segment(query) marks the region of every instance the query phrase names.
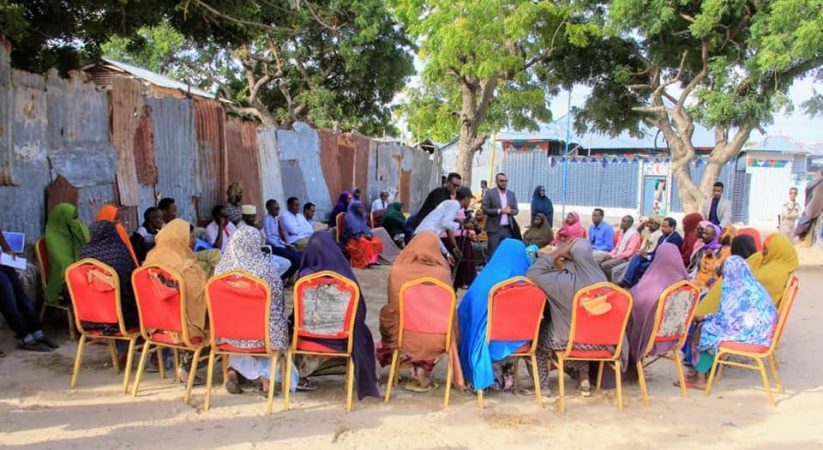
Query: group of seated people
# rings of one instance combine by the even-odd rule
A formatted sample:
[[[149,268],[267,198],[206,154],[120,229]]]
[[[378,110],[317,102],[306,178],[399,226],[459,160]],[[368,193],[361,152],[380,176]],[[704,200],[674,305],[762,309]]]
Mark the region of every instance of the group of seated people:
[[[235,270],[242,270],[263,279],[271,287],[271,343],[274,350],[285,350],[289,344],[290,319],[285,315],[284,279],[329,270],[358,283],[352,267],[365,267],[385,257],[393,262],[388,280],[386,305],[380,311],[380,341],[377,346],[365,322],[367,310],[362,291],[355,319],[353,356],[358,397],[378,396],[376,362],[387,365],[398,342],[400,289],[407,281],[430,276],[455,287],[468,286],[455,315],[456,338],[452,348],[443,348],[443,337],[424,333],[405,332],[403,350],[414,374],[403,386],[416,393],[435,389],[431,374],[437,358],[445,352],[454,356],[455,368],[452,381],[460,388],[511,390],[514,384],[513,364],[506,358],[525,343],[519,342],[486,342],[488,295],[493,286],[514,276],[526,276],[546,293],[547,304],[538,339],[538,376],[545,393],[548,389],[551,352],[565,350],[570,332],[573,299],[578,290],[608,280],[630,289],[634,302],[624,348],[624,368],[632,368],[646,346],[660,294],[668,287],[683,280],[692,281],[702,292],[685,360],[691,369],[687,384],[700,386],[721,341],[766,343],[777,317],[776,308],[786,283],[799,264],[795,249],[785,236],[774,234],[761,241],[759,232],[721,228],[696,213],[684,217],[682,237],[673,218],[648,217],[635,228],[633,217],[624,216],[617,231],[603,221],[603,210],[594,210],[592,225],[586,233],[576,212],[568,215],[559,231],[553,232],[545,214],[537,213],[522,239],[504,239],[480,272],[468,273],[465,280],[455,283],[465,259],[463,240],[475,239],[461,224],[474,198],[468,189],[445,185],[437,195],[443,198],[418,219],[406,221],[400,204],[383,201],[380,228],[369,228],[364,207],[354,194],[344,193],[334,210],[346,213],[340,244],[332,231],[313,231],[310,214],[301,214],[299,199],[287,200],[288,212],[281,216],[278,202],[269,199],[261,231],[256,226],[256,211],[240,204],[243,189],[235,186],[229,190],[229,206],[216,208],[206,233],[208,243],[221,255],[210,271],[195,254],[194,226],[176,217],[174,202],[165,199],[145,212],[143,225],[129,238],[118,220],[116,207],[104,206],[89,231],[78,219],[75,206],[60,203],[49,215],[45,238],[51,267],[45,299],[54,303],[64,296],[64,269],[79,258],[94,258],[113,267],[123,281],[141,264],[159,264],[179,272],[185,280],[188,300],[186,315],[190,337],[205,338],[208,332],[204,288],[209,276]],[[265,361],[232,356],[226,388],[233,393],[241,392],[241,379],[258,380],[258,388],[266,392],[277,379]],[[309,390],[316,388],[309,377],[322,367],[311,357],[297,361],[294,388]],[[138,315],[131,283],[120,283],[123,315],[128,327],[137,325]],[[568,366],[583,396],[591,393],[588,363],[572,362]],[[28,324],[18,332],[18,339],[47,344],[38,324]],[[395,246],[393,237],[408,233],[409,221],[415,227],[403,249]],[[284,271],[272,258],[286,259],[288,266]],[[238,346],[260,346],[253,342],[233,342]],[[588,345],[583,350],[602,350],[601,346]],[[271,246],[271,254],[264,252],[263,245]],[[390,243],[394,254],[385,254]],[[338,226],[335,212],[330,218]]]

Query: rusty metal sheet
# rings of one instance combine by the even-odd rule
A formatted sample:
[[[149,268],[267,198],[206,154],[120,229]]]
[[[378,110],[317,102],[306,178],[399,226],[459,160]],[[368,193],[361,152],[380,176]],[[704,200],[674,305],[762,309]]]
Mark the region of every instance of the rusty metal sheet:
[[[142,110],[137,118],[138,122],[135,132],[133,149],[134,153],[135,166],[138,183],[142,186],[154,186],[157,182],[157,169],[154,154],[154,149],[153,126],[151,116],[151,107],[144,103]]]
[[[324,177],[329,193],[331,203],[336,202],[337,197],[344,191],[351,189],[351,186],[344,186],[342,176],[341,165],[339,159],[337,140],[337,134],[330,130],[322,129],[318,130],[320,145],[320,159]]]
[[[96,216],[100,208],[106,204],[114,204],[115,192],[115,183],[109,183],[87,187],[77,189],[78,198],[77,203],[79,218],[83,223],[88,225],[95,221]]]
[[[433,162],[430,155],[426,152],[403,146],[402,149],[402,165],[401,170],[410,172],[411,179],[410,182],[409,195],[407,198],[408,205],[411,210],[416,210],[421,206],[423,201],[430,190],[437,185],[432,182]]]
[[[137,119],[142,111],[143,104],[140,83],[136,80],[129,78],[118,76],[112,79],[112,88],[109,93],[110,121],[110,139],[117,152],[116,180],[120,204],[126,206],[138,206],[140,202],[139,190],[134,153],[135,135],[140,121]]]
[[[194,119],[190,100],[177,99],[176,98],[146,98],[146,102],[151,108],[153,150],[158,179],[155,188],[155,195],[162,197],[170,197],[176,199],[177,213],[178,217],[188,221],[195,220],[194,208],[195,188],[196,141]]]
[[[316,130],[303,123],[294,124],[294,130],[278,130],[277,139],[279,146],[281,162],[291,160],[299,161],[299,170],[302,176],[302,184],[306,191],[305,195],[298,196],[303,203],[310,201],[316,204],[318,217],[325,217],[331,212],[332,206],[328,188],[324,177],[322,165],[320,161],[320,147],[319,136]],[[281,169],[283,173],[285,196],[291,196],[295,188],[290,185],[285,174],[286,165],[281,163]]]
[[[237,119],[226,120],[226,146],[228,177],[228,183],[239,182],[244,186],[243,203],[256,205],[262,209],[262,188],[260,167],[256,137],[256,123]],[[225,203],[225,196],[221,200]]]
[[[44,232],[46,215],[45,190],[49,182],[49,171],[47,162],[44,160],[16,161],[14,169],[15,176],[25,181],[18,186],[0,186],[0,204],[8,210],[0,215],[0,229],[10,231],[25,232],[27,245],[32,243]],[[7,209],[13,207],[13,213]]]
[[[365,193],[369,193],[368,165],[370,154],[371,141],[367,138],[361,135],[350,133],[346,133],[338,136],[338,143],[339,147],[346,146],[353,155],[351,156],[353,168],[352,177],[349,188],[358,187]]]
[[[274,199],[284,205],[286,199],[283,188],[283,179],[281,171],[280,158],[280,154],[277,139],[277,130],[273,127],[257,127],[257,140],[258,154],[260,161],[260,167],[262,182],[262,192],[263,206],[268,199]],[[326,170],[324,165],[324,175]]]
[[[225,201],[223,193],[226,189],[226,176],[225,113],[221,104],[217,101],[197,99],[193,104],[197,142],[197,162],[196,193],[198,197],[197,206],[197,214],[198,220],[209,218],[212,206]]]
[[[392,143],[375,143],[371,152],[368,165],[369,191],[368,189],[369,198],[378,198],[380,192],[386,191],[393,195],[392,200],[400,200],[400,170],[402,159],[402,146]]]
[[[13,165],[14,155],[12,145],[11,123],[13,99],[10,59],[11,47],[9,42],[0,37],[0,186],[14,185],[13,174]]]

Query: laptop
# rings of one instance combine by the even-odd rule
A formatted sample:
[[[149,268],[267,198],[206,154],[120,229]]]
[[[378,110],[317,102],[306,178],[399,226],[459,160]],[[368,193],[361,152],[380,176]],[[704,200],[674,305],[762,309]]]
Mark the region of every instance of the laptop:
[[[16,253],[23,253],[24,249],[25,241],[25,233],[2,231],[3,236],[13,252]]]

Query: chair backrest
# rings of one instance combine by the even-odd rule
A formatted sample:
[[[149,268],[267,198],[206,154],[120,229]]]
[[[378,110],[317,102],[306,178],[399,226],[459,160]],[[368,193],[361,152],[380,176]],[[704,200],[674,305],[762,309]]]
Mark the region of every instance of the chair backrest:
[[[781,303],[778,309],[778,320],[774,328],[769,351],[772,352],[777,346],[782,337],[789,314],[790,313],[796,298],[799,287],[799,281],[797,276],[793,275],[790,279],[785,290]]]
[[[240,271],[232,271],[214,277],[207,282],[206,293],[210,323],[210,337],[212,346],[216,346],[218,339],[233,339],[261,341],[265,342],[266,351],[271,353],[271,341],[270,337],[271,291],[270,286],[263,280],[253,275]]]
[[[41,286],[45,290],[48,280],[50,267],[49,264],[48,256],[45,238],[41,236],[35,243],[35,253],[37,258],[38,266],[40,274]]]
[[[292,346],[296,347],[301,338],[327,339],[334,340],[348,340],[348,353],[352,348],[352,332],[360,295],[359,289],[356,283],[336,273],[329,271],[322,271],[298,279],[294,287],[294,315],[295,325]]]
[[[654,323],[647,346],[642,356],[649,355],[657,342],[670,342],[677,341],[675,349],[681,348],[687,339],[689,327],[692,321],[700,296],[700,290],[689,281],[680,281],[670,286],[661,293],[657,306]]]
[[[346,212],[341,212],[336,215],[335,221],[336,229],[335,227],[336,235],[336,239],[338,243],[340,242],[342,237],[345,224],[345,220]]]
[[[180,333],[186,345],[190,345],[185,318],[185,285],[181,276],[171,269],[156,265],[148,265],[136,269],[131,276],[140,319],[141,333],[146,340],[149,336],[148,330],[172,332]]]
[[[368,225],[370,228],[374,228],[376,227],[375,222],[375,216],[373,211],[369,213],[368,220]]]
[[[573,300],[571,326],[566,352],[570,354],[575,344],[604,345],[616,346],[614,356],[618,356],[621,351],[627,323],[630,316],[633,302],[631,294],[627,291],[613,284],[606,282],[601,282],[587,287],[577,292]]]
[[[788,280],[785,288],[781,297],[776,304],[779,311],[782,306],[784,297],[793,289],[797,290],[796,289],[799,281],[796,274],[792,273]]]
[[[66,270],[66,283],[73,306],[75,322],[78,330],[83,330],[82,322],[90,322],[104,324],[117,324],[122,334],[126,332],[122,315],[120,293],[120,282],[117,272],[109,266],[93,259],[86,258],[71,264]]]
[[[489,292],[486,341],[536,341],[543,315],[546,299],[545,292],[525,277],[519,276],[502,281],[493,287]]]
[[[402,343],[404,332],[408,331],[439,335],[444,335],[447,349],[451,342],[451,334],[456,305],[456,296],[451,286],[437,279],[430,277],[423,277],[406,282],[401,286],[399,294],[400,324],[399,342]]]

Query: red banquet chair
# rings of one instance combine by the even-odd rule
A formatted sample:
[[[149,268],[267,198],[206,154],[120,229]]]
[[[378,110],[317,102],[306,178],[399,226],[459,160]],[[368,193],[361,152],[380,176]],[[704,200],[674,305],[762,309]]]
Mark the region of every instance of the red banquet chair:
[[[346,212],[341,212],[336,215],[335,221],[335,237],[337,242],[340,243],[342,238],[345,224],[345,220]]]
[[[444,401],[444,406],[448,406],[453,374],[453,367],[454,363],[451,359],[449,351],[452,345],[454,316],[456,305],[456,298],[453,289],[448,285],[437,279],[430,277],[423,277],[406,282],[401,286],[399,296],[399,332],[397,346],[393,352],[388,381],[384,401],[388,402],[391,395],[392,385],[397,384],[399,377],[399,357],[403,348],[404,332],[409,331],[443,336],[444,342],[443,347],[448,358],[448,362]]]
[[[545,293],[537,286],[527,278],[520,276],[501,281],[491,289],[489,294],[486,339],[487,346],[491,341],[530,341],[509,356],[516,358],[529,358],[531,362],[536,400],[542,406],[542,394],[537,371],[536,346],[546,299]],[[479,406],[484,408],[483,389],[477,391]]]
[[[681,281],[666,289],[661,295],[656,310],[654,323],[647,346],[638,358],[636,365],[644,405],[648,406],[648,392],[645,377],[644,368],[662,358],[670,359],[674,361],[682,396],[688,397],[682,363],[682,349],[688,336],[689,327],[693,319],[695,310],[700,298],[700,290],[692,284],[686,281]],[[662,354],[652,355],[655,345],[661,343],[674,343],[673,347]],[[651,361],[644,365],[644,359],[654,357]]]
[[[215,357],[222,356],[225,368],[228,355],[250,356],[271,359],[271,374],[275,374],[276,364],[282,353],[271,348],[270,324],[271,304],[271,290],[267,283],[261,279],[250,274],[239,271],[232,271],[210,279],[206,287],[206,293],[210,324],[210,352],[209,356],[204,410],[209,410]],[[255,348],[242,348],[220,342],[227,339],[235,339],[261,341],[265,345]],[[274,395],[274,382],[272,381],[269,388],[267,406],[267,413],[271,415]],[[284,372],[281,380],[285,380],[286,365],[282,365]],[[286,384],[281,382],[285,397]],[[282,357],[285,361],[285,351]]]
[[[37,260],[41,283],[41,289],[45,292],[50,271],[50,268],[45,238],[41,237],[35,243],[35,253]],[[47,307],[56,309],[66,312],[68,323],[68,329],[71,341],[76,339],[75,324],[71,307],[60,304],[50,304],[44,300],[39,315],[39,321],[43,321]]]
[[[294,326],[293,337],[287,357],[286,368],[291,368],[295,355],[308,355],[332,358],[345,358],[347,362],[345,381],[347,392],[345,409],[351,411],[354,379],[354,368],[352,353],[354,335],[353,330],[360,294],[359,287],[351,280],[331,271],[321,271],[298,279],[294,287]],[[321,344],[315,340],[335,340],[345,343],[345,351],[339,351]],[[289,389],[284,389],[284,409],[289,409]],[[291,370],[286,369],[285,387],[291,386]]]
[[[186,320],[186,291],[183,278],[173,270],[157,265],[148,265],[136,269],[131,276],[140,319],[140,332],[145,341],[132,392],[133,397],[137,396],[148,356],[152,346],[157,350],[162,377],[163,362],[159,356],[162,348],[174,349],[176,367],[178,363],[178,350],[192,351],[194,355],[186,386],[185,403],[189,402],[200,356],[205,344],[200,337],[189,338]]]
[[[787,286],[778,311],[778,320],[773,330],[770,345],[759,345],[727,341],[721,342],[712,366],[704,394],[709,396],[718,368],[726,365],[755,370],[759,370],[769,402],[772,406],[776,406],[776,404],[765,367],[767,363],[775,380],[776,388],[781,394],[784,390],[777,369],[775,351],[783,335],[788,317],[795,301],[799,286],[797,276],[792,276]],[[755,361],[757,365],[747,364],[726,359],[732,355],[748,358]]]
[[[82,259],[69,266],[66,270],[66,281],[74,311],[75,324],[80,334],[70,385],[74,389],[79,378],[84,346],[87,340],[95,340],[108,341],[114,369],[120,373],[115,341],[119,340],[128,341],[129,345],[123,379],[123,392],[127,392],[136,340],[139,334],[137,329],[127,330],[122,314],[120,292],[120,281],[116,271],[109,266],[93,259]],[[117,325],[116,334],[107,335],[98,330],[84,328],[84,322]]]
[[[561,414],[565,412],[564,361],[592,361],[599,362],[597,385],[599,391],[605,364],[609,363],[614,369],[616,377],[617,403],[618,409],[622,411],[621,361],[620,360],[627,323],[631,313],[633,299],[629,292],[611,283],[600,282],[578,291],[573,300],[570,332],[566,349],[555,354],[559,371],[559,402]],[[583,350],[578,347],[582,345],[592,345],[611,346],[614,350]]]

